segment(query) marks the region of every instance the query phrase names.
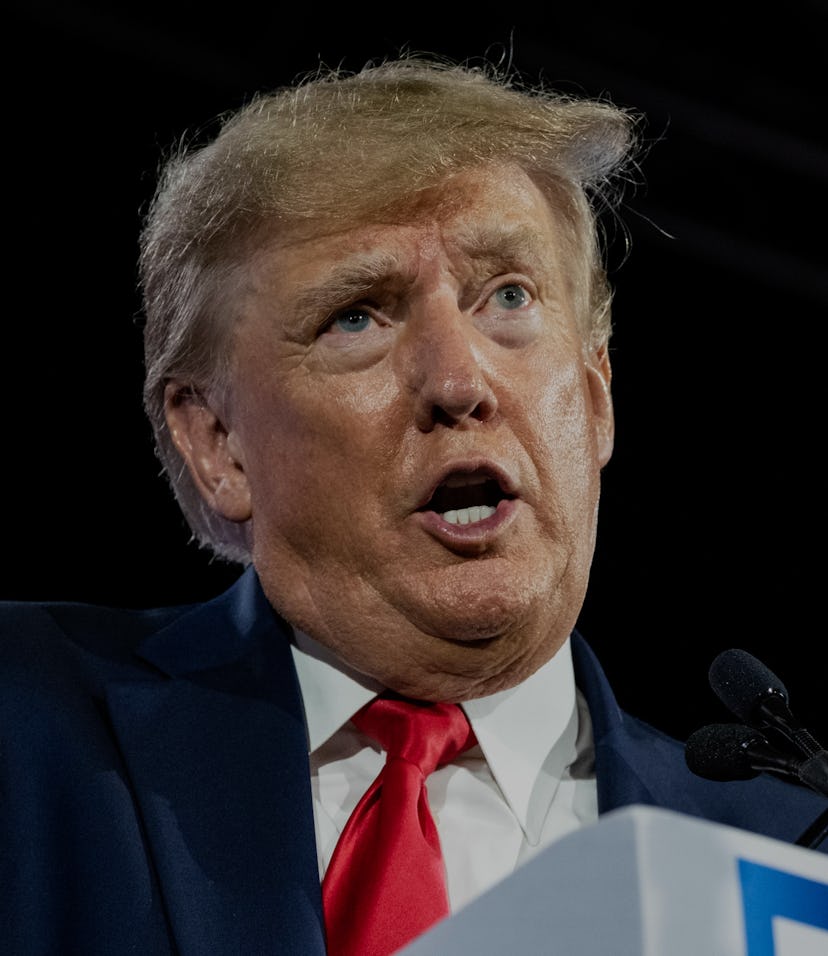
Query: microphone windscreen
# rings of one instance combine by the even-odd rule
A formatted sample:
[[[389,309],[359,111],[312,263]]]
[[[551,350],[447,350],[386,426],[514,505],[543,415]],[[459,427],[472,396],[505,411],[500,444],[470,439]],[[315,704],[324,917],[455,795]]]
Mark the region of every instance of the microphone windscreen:
[[[739,649],[731,649],[722,652],[716,657],[709,669],[709,682],[712,689],[729,710],[746,723],[752,723],[754,707],[763,698],[773,693],[781,695],[787,704],[788,692],[781,680],[758,659],[746,651]]]
[[[697,776],[716,781],[746,780],[757,776],[759,772],[753,767],[744,747],[751,742],[764,739],[754,730],[739,724],[713,724],[701,728],[693,733],[688,739],[685,746],[685,758],[688,768]]]

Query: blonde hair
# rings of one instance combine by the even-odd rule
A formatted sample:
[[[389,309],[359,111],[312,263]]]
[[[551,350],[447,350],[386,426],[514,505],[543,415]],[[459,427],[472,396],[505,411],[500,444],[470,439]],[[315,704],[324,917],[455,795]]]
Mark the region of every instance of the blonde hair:
[[[387,210],[404,206],[454,172],[490,163],[518,164],[540,187],[568,227],[567,239],[580,295],[582,330],[586,344],[596,348],[609,340],[611,297],[597,224],[599,211],[616,208],[635,142],[636,116],[605,101],[568,97],[520,82],[516,75],[489,64],[474,66],[420,56],[409,56],[368,66],[356,73],[322,69],[290,85],[256,97],[239,111],[221,118],[219,134],[204,146],[180,145],[165,164],[141,234],[140,277],[145,318],[145,408],[154,431],[158,455],[196,539],[222,557],[243,563],[249,560],[245,528],[214,514],[198,493],[169,434],[165,419],[164,387],[171,378],[188,382],[206,395],[218,396],[226,388],[232,353],[233,311],[226,297],[256,240],[303,226],[361,223]]]

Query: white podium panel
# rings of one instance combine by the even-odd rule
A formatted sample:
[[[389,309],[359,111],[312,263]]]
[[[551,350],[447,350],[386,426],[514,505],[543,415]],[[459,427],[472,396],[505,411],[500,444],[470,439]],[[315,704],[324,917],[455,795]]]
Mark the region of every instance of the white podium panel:
[[[669,811],[641,806],[607,813],[595,824],[560,839],[492,889],[400,951],[400,956],[633,956],[828,956],[828,855]]]

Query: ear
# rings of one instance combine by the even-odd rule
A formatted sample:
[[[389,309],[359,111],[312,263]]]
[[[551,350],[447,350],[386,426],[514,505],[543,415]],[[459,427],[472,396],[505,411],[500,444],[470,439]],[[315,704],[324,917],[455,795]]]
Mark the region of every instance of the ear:
[[[171,380],[165,388],[165,414],[171,437],[183,458],[197,488],[211,509],[229,521],[240,522],[248,520],[252,515],[250,490],[236,436],[227,430],[221,419],[198,391],[189,385]]]
[[[599,463],[602,469],[608,462],[612,454],[614,442],[614,411],[611,392],[611,368],[607,344],[590,353],[586,365],[596,436],[596,444]]]

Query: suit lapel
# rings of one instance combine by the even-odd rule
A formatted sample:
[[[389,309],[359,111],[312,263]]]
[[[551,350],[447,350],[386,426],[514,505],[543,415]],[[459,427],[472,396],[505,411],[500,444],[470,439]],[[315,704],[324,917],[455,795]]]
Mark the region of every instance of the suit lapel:
[[[663,744],[655,733],[641,734],[639,724],[626,719],[616,700],[606,676],[591,649],[578,633],[571,635],[576,683],[587,699],[593,728],[599,813],[634,804],[671,806],[671,792],[678,786],[674,774],[665,774],[660,768],[676,766],[674,756],[665,752],[663,761],[656,752],[659,746],[669,749],[666,739]]]
[[[271,610],[251,569],[224,596],[190,611],[143,643],[139,654],[160,670],[158,678],[109,684],[106,692],[111,717],[130,775],[178,949],[183,956],[265,953],[324,953],[320,894],[310,791],[305,725],[285,626]]]

